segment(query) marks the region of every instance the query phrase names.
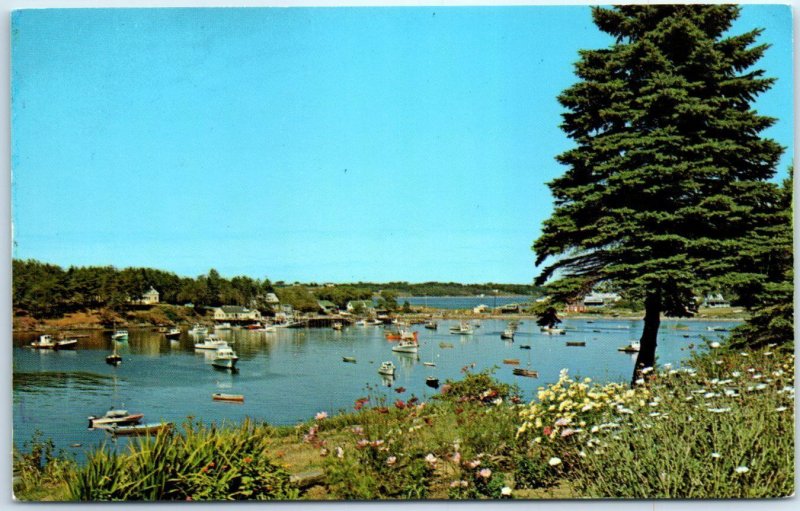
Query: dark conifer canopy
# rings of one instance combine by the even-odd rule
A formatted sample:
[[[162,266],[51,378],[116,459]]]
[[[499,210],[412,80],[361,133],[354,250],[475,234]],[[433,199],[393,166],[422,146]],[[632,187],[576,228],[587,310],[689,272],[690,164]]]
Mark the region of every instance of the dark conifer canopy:
[[[752,110],[751,102],[775,81],[753,67],[769,46],[756,43],[760,29],[733,36],[727,33],[741,9],[730,5],[631,5],[593,9],[594,23],[617,40],[610,48],[581,51],[575,69],[579,81],[557,97],[565,109],[562,128],[576,145],[556,158],[567,167],[565,174],[549,183],[556,207],[533,246],[537,265],[552,259],[537,278],[538,285],[555,276],[547,288],[558,302],[579,296],[601,281],[610,281],[636,298],[657,294],[661,311],[670,315],[691,315],[696,308],[694,295],[723,287],[757,287],[764,278],[759,269],[742,265],[740,255],[749,245],[752,233],[780,222],[777,186],[770,181],[783,148],[760,134],[775,121]]]

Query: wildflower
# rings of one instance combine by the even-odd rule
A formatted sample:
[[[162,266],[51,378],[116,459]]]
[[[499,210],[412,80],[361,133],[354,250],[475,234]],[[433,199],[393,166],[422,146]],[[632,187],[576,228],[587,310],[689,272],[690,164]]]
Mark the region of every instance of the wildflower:
[[[436,464],[438,460],[432,453],[430,453],[426,455],[425,460],[428,464],[432,466]]]
[[[724,392],[726,396],[731,397],[735,397],[739,395],[738,393],[731,389],[726,389]]]
[[[491,402],[495,405],[498,406],[502,404],[503,403],[503,399],[502,398],[498,398]]]
[[[561,433],[560,437],[564,438],[568,437],[576,433],[576,430],[575,430],[571,428],[565,428]]]
[[[362,435],[364,434],[364,430],[363,427],[359,426],[355,426],[352,428],[352,432],[357,435]]]
[[[553,431],[553,429],[549,426],[545,426],[543,429],[543,434],[546,436],[550,436]]]
[[[644,374],[648,374],[653,371],[653,367],[647,367],[643,369],[642,369],[641,373]]]
[[[506,486],[504,486],[501,490],[501,495],[504,496],[511,496],[512,492],[512,490],[510,487]]]
[[[764,356],[771,356],[772,354],[772,352],[764,352]]]
[[[738,371],[735,371],[731,373],[731,376],[735,378],[737,378],[742,374]]]
[[[456,480],[458,481],[453,481],[449,484],[451,488],[461,487],[465,488],[470,484],[466,481],[462,480]]]
[[[711,455],[711,457],[717,459],[721,457],[721,454],[717,452],[712,452]]]
[[[763,383],[756,385],[755,388],[757,390],[763,390],[767,388],[767,385]]]
[[[664,370],[670,370],[672,368],[672,364],[671,363],[667,363],[662,366]]]
[[[248,464],[252,462],[253,460],[253,458],[249,456],[245,456],[247,457],[243,458],[243,462]]]
[[[560,464],[561,464],[561,459],[557,457],[551,457],[548,462],[549,465],[552,466],[556,466]]]
[[[480,465],[481,463],[481,461],[477,459],[470,461],[465,463],[465,466],[468,468],[473,469]]]
[[[370,443],[370,444],[372,447],[376,447],[381,446],[384,442],[384,440],[380,439],[379,439]]]
[[[328,455],[329,453],[328,449],[326,448],[321,448],[320,452],[320,456],[324,457]],[[245,462],[247,459],[246,457]]]
[[[778,407],[774,410],[777,412],[782,412],[787,410],[787,407],[783,406],[779,407]]]
[[[715,349],[720,347],[721,346],[719,342],[713,341],[715,342],[711,342],[709,346]]]
[[[731,411],[731,410],[730,406],[726,408],[710,408],[706,409],[710,412],[715,413],[726,413]]]
[[[715,363],[717,365],[722,365],[723,363],[723,361],[721,360],[716,360]]]
[[[637,385],[644,385],[645,382],[644,379],[640,378],[635,381],[636,386]]]
[[[328,417],[328,416],[327,412],[323,411],[319,411],[315,416],[315,419],[318,420],[323,420]]]
[[[571,421],[569,418],[559,418],[555,423],[555,425],[559,427],[563,427],[569,425]]]
[[[752,375],[752,379],[758,379],[762,378],[762,376],[759,372],[758,374],[754,374]]]
[[[336,450],[336,454],[337,458],[343,458],[344,452],[343,448],[337,446],[335,450]]]
[[[402,400],[398,399],[397,399],[394,404],[395,404],[395,407],[399,409],[404,409],[406,405],[405,404]]]
[[[716,397],[714,396],[718,395],[712,392],[708,392],[704,394],[703,397],[708,399],[709,398]]]
[[[783,375],[784,373],[784,371],[782,370],[772,371],[772,375],[778,377]]]
[[[485,469],[481,469],[478,473],[478,476],[483,477],[481,478],[487,479],[491,476],[492,472],[490,468],[483,468]]]
[[[745,352],[739,352],[740,356],[747,357],[749,356],[749,354]]]
[[[388,466],[392,466],[396,463],[397,459],[397,457],[395,456],[389,456],[386,461],[386,463]]]
[[[586,455],[585,451],[579,451],[578,454],[581,457],[586,457]]]
[[[649,415],[652,417],[656,417],[661,415],[661,413],[659,412],[651,412]]]
[[[356,443],[357,448],[363,448],[370,444],[371,443],[367,440],[365,439],[361,439]]]
[[[749,472],[749,468],[746,466],[739,466],[735,468],[735,472],[739,474],[741,474]]]

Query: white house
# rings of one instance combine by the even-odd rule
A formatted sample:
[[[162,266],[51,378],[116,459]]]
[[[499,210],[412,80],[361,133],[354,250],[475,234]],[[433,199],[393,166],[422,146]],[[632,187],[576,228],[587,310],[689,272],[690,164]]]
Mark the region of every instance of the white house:
[[[216,321],[260,321],[262,317],[261,313],[255,309],[250,309],[239,306],[226,305],[213,308],[215,322]]]
[[[280,303],[279,299],[275,293],[266,293],[265,300],[267,304],[274,305]]]
[[[160,296],[158,291],[151,286],[149,290],[142,294],[142,296],[138,299],[132,301],[137,304],[148,305],[155,304],[159,303]]]
[[[583,304],[588,307],[600,307],[608,305],[614,303],[618,302],[621,298],[619,294],[615,293],[592,293],[584,297]]]
[[[724,298],[720,292],[715,294],[708,294],[703,302],[703,306],[711,308],[715,308],[730,307],[730,302]]]

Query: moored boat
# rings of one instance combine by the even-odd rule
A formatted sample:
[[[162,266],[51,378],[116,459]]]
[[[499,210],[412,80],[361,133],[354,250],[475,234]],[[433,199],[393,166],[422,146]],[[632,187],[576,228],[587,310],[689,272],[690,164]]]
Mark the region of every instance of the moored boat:
[[[566,341],[566,346],[580,347],[584,347],[586,346],[586,342],[582,341]]]
[[[63,339],[56,341],[54,349],[59,350],[69,350],[76,349],[78,341],[77,339],[72,338],[70,339]]]
[[[345,356],[343,357],[342,358],[343,362],[352,363],[356,363],[356,358],[354,357]]]
[[[181,333],[181,329],[179,328],[170,328],[165,334],[165,338],[172,340],[176,340],[180,337]]]
[[[204,339],[202,343],[197,343],[193,345],[196,350],[203,349],[216,350],[223,347],[228,347],[227,341],[220,339],[217,335],[211,334]]]
[[[503,359],[503,363],[505,364],[512,365],[517,365],[520,363],[519,359]]]
[[[117,330],[111,335],[112,340],[119,341],[124,341],[128,339],[129,335],[128,331],[124,329],[119,329],[121,330]]]
[[[565,335],[566,333],[564,329],[552,327],[541,327],[540,331],[545,334],[548,335]]]
[[[102,429],[111,427],[113,425],[123,425],[138,424],[143,417],[143,414],[130,414],[127,410],[115,409],[113,407],[102,416],[89,416],[89,429]]]
[[[436,377],[430,376],[426,378],[426,385],[433,388],[438,388],[439,386],[439,379]]]
[[[514,368],[512,372],[513,372],[514,375],[521,376],[536,378],[538,378],[538,371],[535,371],[527,369],[518,368]]]
[[[212,400],[219,401],[235,402],[244,403],[244,396],[239,394],[235,394],[213,393],[212,396]]]
[[[469,335],[474,333],[473,328],[469,324],[465,322],[461,322],[460,325],[456,326],[450,328],[450,333],[460,335]]]
[[[454,347],[452,343],[443,342],[439,342],[439,347],[443,349],[452,348]]]
[[[207,335],[208,333],[208,328],[198,323],[197,323],[193,325],[193,327],[187,332],[191,335]]]
[[[632,341],[629,345],[619,348],[618,347],[618,351],[629,353],[633,353],[641,351],[640,350],[640,342],[638,341]]]
[[[435,321],[430,320],[432,321],[428,321],[424,324],[424,328],[432,330],[437,330],[438,328],[438,323]]]
[[[384,361],[380,366],[378,370],[379,374],[388,375],[394,376],[396,369],[394,365],[391,361]]]
[[[423,365],[426,366],[431,367],[435,367],[436,365],[435,363],[431,362],[423,362]]]
[[[530,350],[531,348],[531,346],[529,345],[519,345],[520,349],[526,349]]]
[[[238,357],[231,347],[226,345],[218,348],[215,356],[212,362],[213,366],[218,368],[234,370],[238,359]]]
[[[44,334],[39,337],[37,341],[33,341],[30,346],[34,349],[55,349],[56,344],[53,340],[52,336],[48,334]]]
[[[133,436],[152,435],[164,430],[168,430],[172,428],[172,423],[156,423],[132,425],[122,426],[114,425],[104,430],[114,436]]]
[[[396,345],[392,347],[392,351],[403,353],[418,353],[418,344],[414,341],[406,340],[402,340]]]
[[[511,328],[507,328],[504,332],[500,334],[501,339],[508,339],[513,340],[515,332]]]

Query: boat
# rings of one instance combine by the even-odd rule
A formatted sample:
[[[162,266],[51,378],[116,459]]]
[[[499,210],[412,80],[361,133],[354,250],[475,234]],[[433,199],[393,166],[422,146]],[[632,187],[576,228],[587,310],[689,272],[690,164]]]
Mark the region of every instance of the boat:
[[[262,328],[262,326],[260,322],[255,322],[257,323],[248,324],[245,328],[248,330],[258,330]]]
[[[436,365],[435,363],[431,362],[423,362],[423,365],[426,366],[431,367],[435,367]]]
[[[545,334],[548,335],[565,335],[566,333],[564,329],[552,327],[541,327],[540,331]]]
[[[582,341],[567,341],[566,344],[566,346],[582,347],[586,346],[586,342]]]
[[[529,345],[519,345],[520,349],[526,349],[530,350],[531,348],[531,346]]]
[[[89,425],[88,429],[102,429],[110,427],[113,425],[125,425],[138,424],[143,417],[143,414],[130,414],[127,410],[115,409],[113,407],[100,417],[94,416],[88,416]]]
[[[439,347],[443,349],[452,348],[454,347],[452,343],[443,342],[439,342]]]
[[[437,330],[438,328],[438,323],[434,321],[428,321],[424,324],[424,328],[432,330]]]
[[[167,339],[176,340],[180,337],[181,333],[181,329],[179,328],[170,328],[165,334],[165,335]]]
[[[364,319],[362,319],[355,322],[356,327],[357,326],[365,326],[367,325],[367,321]]]
[[[394,365],[391,361],[384,361],[380,366],[378,370],[380,374],[393,376],[396,369]]]
[[[504,332],[500,334],[501,339],[509,339],[513,340],[514,338],[515,331],[511,328],[507,328]]]
[[[640,342],[638,341],[632,341],[629,345],[619,348],[618,347],[618,351],[629,353],[633,353],[641,351],[640,350]]]
[[[377,326],[385,324],[384,323],[382,320],[378,319],[374,319],[368,322],[367,321],[367,325]]]
[[[228,347],[227,341],[221,339],[214,334],[210,334],[209,336],[204,339],[202,343],[197,343],[193,345],[196,350],[201,349],[208,349],[215,350],[224,347]]]
[[[235,394],[213,393],[212,396],[212,400],[219,401],[237,402],[244,403],[244,396],[239,394]]]
[[[708,326],[706,331],[717,332],[727,332],[728,330],[727,328],[719,326]]]
[[[110,365],[117,366],[122,362],[122,357],[118,354],[117,349],[117,342],[112,339],[113,349],[112,354],[108,355],[105,359],[106,363]]]
[[[503,363],[506,364],[513,365],[517,365],[520,363],[519,359],[503,359]]]
[[[33,341],[30,346],[34,349],[55,349],[55,343],[53,340],[52,336],[48,334],[43,334],[45,335],[41,335],[37,341]]]
[[[239,357],[236,354],[229,346],[227,345],[220,347],[216,350],[216,354],[212,362],[213,366],[218,368],[234,370]]]
[[[438,388],[439,386],[439,379],[436,377],[430,376],[426,378],[426,385],[433,388]]]
[[[193,327],[187,332],[191,335],[207,335],[208,333],[208,328],[200,324],[197,323],[193,325]]]
[[[68,339],[63,339],[56,341],[54,349],[59,350],[67,350],[76,349],[78,341],[79,340],[72,338]]]
[[[469,335],[474,333],[473,329],[468,323],[462,322],[461,324],[455,327],[451,327],[450,332],[451,334],[464,335]]]
[[[340,331],[344,328],[343,327],[342,323],[338,322],[334,322],[331,327],[335,330]]]
[[[392,351],[403,353],[418,353],[418,344],[414,341],[406,340],[402,340],[396,345],[392,347]]]
[[[345,356],[343,357],[342,358],[343,362],[352,363],[356,363],[356,358],[354,357]]]
[[[523,376],[527,377],[538,378],[538,371],[535,371],[527,369],[518,368],[514,368],[513,370],[513,374],[519,376]]]
[[[113,436],[136,436],[157,434],[159,431],[171,429],[173,423],[149,423],[151,424],[146,424],[122,426],[114,425],[104,429]]]
[[[112,340],[119,341],[123,341],[127,340],[129,335],[128,331],[124,329],[119,329],[121,330],[117,330],[111,335]]]
[[[401,329],[396,332],[389,332],[385,334],[386,340],[392,340],[409,341],[418,342],[418,331],[411,332],[405,329]]]
[[[229,322],[224,322],[214,326],[215,331],[231,330],[232,326]]]

